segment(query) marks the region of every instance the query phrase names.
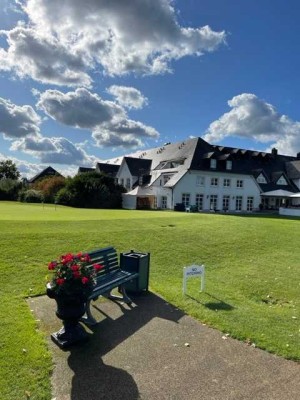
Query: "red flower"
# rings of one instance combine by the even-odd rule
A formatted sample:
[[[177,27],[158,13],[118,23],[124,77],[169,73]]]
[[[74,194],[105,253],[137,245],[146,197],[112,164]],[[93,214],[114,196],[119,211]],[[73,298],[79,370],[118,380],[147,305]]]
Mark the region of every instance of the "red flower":
[[[85,284],[88,282],[89,282],[89,278],[88,278],[84,276],[82,279],[82,283]]]
[[[87,254],[86,254],[82,256],[81,259],[83,262],[90,262],[91,260],[90,256]]]
[[[60,278],[56,279],[57,286],[58,284],[59,286],[64,284],[65,280],[64,278]]]
[[[101,270],[103,267],[103,265],[97,264],[93,264],[94,269],[97,271]]]
[[[76,278],[80,278],[81,276],[80,272],[78,271],[74,271],[73,273],[73,277]]]
[[[50,270],[54,270],[57,265],[57,262],[55,261],[53,261],[48,264],[48,269]]]
[[[75,257],[80,259],[83,255],[83,254],[84,253],[80,252],[76,255],[77,256]]]
[[[61,261],[64,266],[66,264],[73,261],[74,260],[74,256],[70,253],[67,254],[62,256],[61,257]]]
[[[79,265],[75,264],[70,267],[72,271],[79,271],[80,267]]]

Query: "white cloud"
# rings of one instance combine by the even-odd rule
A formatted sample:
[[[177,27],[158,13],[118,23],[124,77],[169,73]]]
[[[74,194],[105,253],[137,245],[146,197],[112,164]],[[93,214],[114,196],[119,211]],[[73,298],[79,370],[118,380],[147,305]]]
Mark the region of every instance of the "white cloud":
[[[72,92],[65,93],[55,90],[48,90],[40,95],[40,99],[37,106],[44,111],[52,118],[66,125],[82,128],[91,129],[93,138],[95,139],[97,145],[102,146],[110,146],[114,147],[119,146],[123,146],[128,147],[142,145],[144,138],[157,138],[159,135],[155,129],[140,122],[129,119],[124,108],[112,101],[103,100],[99,95],[94,94],[83,88],[79,88]]]
[[[41,120],[37,113],[33,109],[31,106],[27,105],[19,106],[10,102],[10,101],[6,99],[0,98],[0,132],[3,133],[6,139],[11,139],[20,138],[26,136],[34,136],[38,135],[40,130],[39,127]]]
[[[135,121],[129,119],[125,119],[117,123],[112,123],[104,124],[94,130],[92,135],[100,147],[137,147],[143,145],[143,139],[148,138],[156,139],[159,136],[157,131],[153,128],[143,124],[141,122]]]
[[[144,106],[148,104],[148,99],[138,90],[136,88],[123,86],[111,85],[106,91],[115,97],[117,102],[122,106],[131,109],[140,109],[144,107]]]
[[[93,166],[97,162],[97,158],[93,156],[90,156],[79,146],[62,137],[56,137],[48,138],[40,136],[39,138],[23,138],[12,143],[11,150],[14,151],[21,151],[31,155],[40,159],[41,163],[47,163],[71,165]]]
[[[224,114],[217,120],[211,123],[204,137],[208,142],[217,143],[229,136],[233,136],[252,139],[262,143],[272,143],[269,148],[276,147],[281,153],[294,155],[300,148],[300,122],[294,121],[285,115],[278,113],[274,106],[260,99],[254,94],[244,93],[232,98],[228,103],[232,110]]]
[[[10,31],[1,33],[6,34],[9,47],[7,50],[0,49],[0,69],[7,71],[12,70],[15,74],[21,78],[30,77],[38,81],[49,84],[76,86],[80,85],[87,86],[91,86],[91,79],[84,71],[86,66],[80,54],[73,52],[62,43],[58,38],[53,35],[44,35],[35,29],[19,25]]]
[[[124,111],[120,106],[113,102],[104,100],[96,94],[94,94],[83,88],[79,88],[73,92],[63,93],[57,90],[48,90],[41,94],[37,107],[41,109],[52,118],[66,125],[75,127],[92,129],[96,126],[106,122],[125,118],[126,113]]]
[[[23,0],[23,9],[30,22],[5,33],[8,40],[8,51],[0,50],[0,69],[13,70],[20,77],[30,76],[41,82],[73,86],[91,86],[91,79],[87,72],[99,70],[111,76],[127,74],[131,72],[145,74],[159,74],[171,71],[170,62],[186,56],[198,55],[216,50],[219,45],[225,42],[225,32],[216,32],[207,26],[196,28],[181,27],[176,18],[176,13],[171,0],[87,0],[83,1],[75,0]]]

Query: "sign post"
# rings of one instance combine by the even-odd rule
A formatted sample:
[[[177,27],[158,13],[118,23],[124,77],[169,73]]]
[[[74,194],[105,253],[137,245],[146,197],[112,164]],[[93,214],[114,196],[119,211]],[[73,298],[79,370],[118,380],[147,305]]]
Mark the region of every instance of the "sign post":
[[[200,276],[201,278],[201,282],[200,291],[203,291],[204,289],[204,283],[205,285],[204,279],[205,273],[205,269],[204,265],[198,266],[200,265],[190,265],[192,266],[184,267],[183,272],[183,294],[186,294],[186,291],[187,279],[192,277],[196,277]]]

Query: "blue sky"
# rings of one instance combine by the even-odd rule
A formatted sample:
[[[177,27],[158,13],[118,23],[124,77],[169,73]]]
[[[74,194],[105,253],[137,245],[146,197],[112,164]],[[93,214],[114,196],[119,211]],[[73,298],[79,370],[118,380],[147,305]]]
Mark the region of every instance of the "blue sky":
[[[242,1],[230,0],[112,0],[108,2],[103,0],[50,0],[0,0],[0,159],[10,158],[16,162],[23,176],[31,177],[48,165],[65,174],[72,174],[81,166],[95,166],[95,162],[133,152],[137,149],[148,148],[197,136],[215,144],[266,151],[276,146],[281,154],[296,155],[300,150],[300,87],[299,83],[300,59],[300,3],[295,0],[282,1],[278,0]]]

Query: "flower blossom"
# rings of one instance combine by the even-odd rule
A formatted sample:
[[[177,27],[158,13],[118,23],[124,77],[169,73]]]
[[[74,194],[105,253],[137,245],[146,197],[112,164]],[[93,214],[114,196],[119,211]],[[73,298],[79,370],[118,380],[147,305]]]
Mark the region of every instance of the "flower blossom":
[[[94,269],[97,271],[101,270],[103,267],[103,265],[97,264],[93,264]]]
[[[55,261],[53,261],[48,264],[48,269],[50,270],[54,270],[56,268],[57,264],[57,262]]]
[[[85,284],[88,282],[89,282],[89,278],[88,278],[84,276],[82,279],[82,283]]]

